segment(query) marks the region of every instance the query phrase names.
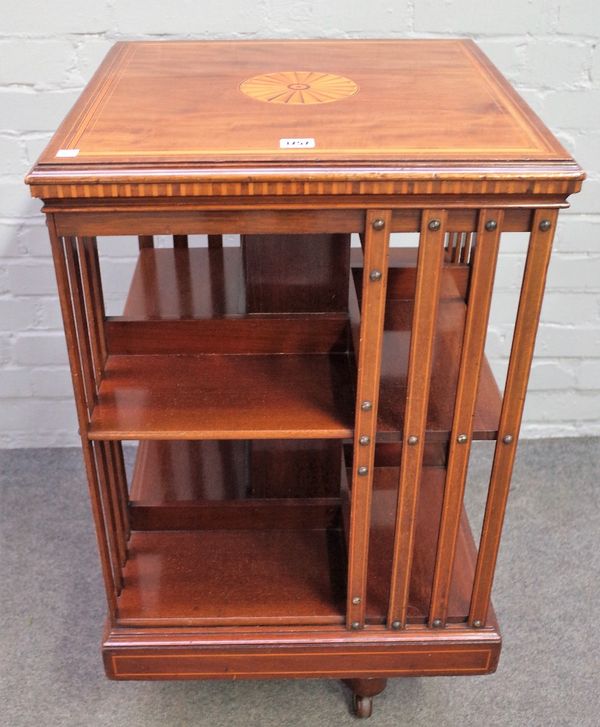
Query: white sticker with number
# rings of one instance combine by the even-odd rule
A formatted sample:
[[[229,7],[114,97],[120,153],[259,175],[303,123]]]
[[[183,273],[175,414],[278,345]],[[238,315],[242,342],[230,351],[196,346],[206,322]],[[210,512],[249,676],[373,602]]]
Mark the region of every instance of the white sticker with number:
[[[279,143],[280,149],[299,148],[314,148],[316,145],[315,138],[281,138]]]

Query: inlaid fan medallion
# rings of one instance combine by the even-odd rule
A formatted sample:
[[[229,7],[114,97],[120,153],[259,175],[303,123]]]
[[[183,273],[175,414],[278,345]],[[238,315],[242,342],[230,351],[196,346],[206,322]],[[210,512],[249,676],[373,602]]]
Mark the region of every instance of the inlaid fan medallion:
[[[248,96],[257,100],[270,103],[303,105],[329,103],[341,100],[356,94],[359,88],[357,84],[349,78],[329,73],[314,71],[284,71],[254,76],[244,81],[240,86],[240,90]]]

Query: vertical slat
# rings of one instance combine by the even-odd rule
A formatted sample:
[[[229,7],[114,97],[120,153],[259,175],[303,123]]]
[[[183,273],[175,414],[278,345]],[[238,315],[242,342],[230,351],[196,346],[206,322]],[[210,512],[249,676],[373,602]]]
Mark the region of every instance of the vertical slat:
[[[173,243],[175,249],[188,249],[188,235],[173,235]]]
[[[99,335],[98,339],[100,346],[100,350],[103,363],[106,362],[107,354],[107,349],[105,329],[105,322],[106,318],[99,257],[97,239],[94,237],[85,238],[89,257],[88,261],[90,272],[96,309],[98,313],[99,321]]]
[[[108,607],[111,623],[115,623],[117,615],[117,586],[113,577],[110,561],[110,555],[103,513],[99,484],[91,444],[87,437],[89,422],[85,388],[83,384],[83,374],[78,346],[73,308],[71,303],[70,286],[65,256],[65,246],[62,239],[57,234],[53,215],[48,215],[48,224],[59,297],[71,370],[79,428],[94,522]]]
[[[102,345],[100,340],[104,338],[104,327],[103,312],[99,305],[99,298],[94,292],[95,283],[90,266],[90,252],[89,248],[91,238],[77,238],[77,247],[81,277],[82,290],[88,323],[90,346],[96,382],[100,381],[104,364],[102,353],[106,348],[106,344]]]
[[[348,301],[348,315],[350,327],[350,342],[352,346],[352,351],[356,360],[358,360],[360,335],[360,308],[358,300],[358,294],[353,275],[351,271],[350,278]]]
[[[448,607],[448,601],[460,523],[471,442],[472,426],[486,336],[503,214],[501,210],[481,210],[478,223],[478,244],[475,252],[462,345],[462,350],[450,440],[447,471],[434,574],[429,619],[430,626],[439,627],[445,625]]]
[[[429,396],[434,334],[437,316],[444,248],[444,231],[447,215],[445,210],[423,210],[417,264],[415,296],[408,365],[405,416],[403,426],[403,443],[400,467],[398,501],[395,526],[393,559],[388,617],[388,627],[403,628],[406,624],[415,529],[416,511],[421,474]]]
[[[109,463],[107,459],[107,442],[95,441],[92,446],[95,454],[97,470],[103,506],[104,517],[106,526],[111,565],[113,572],[113,576],[117,589],[117,595],[121,593],[123,579],[121,567],[125,560],[125,552],[116,510]]]
[[[219,249],[223,247],[223,236],[218,234],[210,234],[206,237],[208,237],[208,249]]]
[[[464,232],[461,236],[462,240],[460,258],[459,262],[464,264],[468,262],[469,253],[470,245],[471,233]]]
[[[113,519],[115,527],[116,541],[120,559],[121,565],[124,565],[127,557],[126,542],[127,538],[125,521],[123,517],[123,508],[121,500],[121,492],[118,479],[118,472],[114,455],[113,441],[101,442],[104,452],[104,457],[106,464],[107,484],[111,499],[110,504]]]
[[[478,555],[468,622],[470,626],[483,627],[486,622],[505,511],[510,485],[527,386],[542,302],[557,216],[557,210],[536,210],[533,216],[532,227],[515,325],[494,457]]]
[[[458,263],[460,259],[460,253],[462,233],[454,233],[454,243],[452,251],[452,256],[451,261],[454,263]]]
[[[375,442],[381,361],[381,355],[385,310],[391,211],[369,210],[366,215],[360,330],[359,334],[353,468],[349,536],[347,604],[347,626],[354,629],[363,627],[365,619],[367,572]]]
[[[72,308],[74,315],[74,327],[80,355],[83,383],[88,410],[90,414],[96,401],[97,385],[93,364],[87,320],[85,314],[85,305],[81,281],[76,238],[68,237],[65,241],[66,260],[71,292]]]
[[[122,443],[115,440],[110,443],[113,451],[113,460],[117,477],[117,484],[119,492],[119,500],[122,512],[122,519],[124,526],[125,539],[128,540],[130,535],[129,510],[129,493],[127,485],[127,478],[125,468]]]
[[[140,250],[144,249],[153,248],[154,246],[154,237],[150,235],[144,235],[138,237],[138,244]]]

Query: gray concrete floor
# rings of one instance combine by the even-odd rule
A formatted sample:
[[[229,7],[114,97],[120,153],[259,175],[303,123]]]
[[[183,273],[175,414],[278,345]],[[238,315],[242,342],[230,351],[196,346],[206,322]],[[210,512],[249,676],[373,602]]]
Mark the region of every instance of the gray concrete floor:
[[[104,677],[99,651],[104,600],[80,455],[75,449],[0,451],[0,724],[7,727],[38,725],[160,727],[178,725],[359,725],[349,713],[347,691],[338,681],[202,682],[111,682]],[[584,438],[525,442],[520,446],[496,579],[494,602],[504,635],[504,646],[497,674],[486,677],[440,678],[409,678],[390,681],[387,690],[377,698],[370,725],[451,726],[595,726],[600,725],[599,666],[599,624],[600,440]],[[475,512],[483,500],[488,445],[479,446],[474,456],[469,487],[469,509]]]

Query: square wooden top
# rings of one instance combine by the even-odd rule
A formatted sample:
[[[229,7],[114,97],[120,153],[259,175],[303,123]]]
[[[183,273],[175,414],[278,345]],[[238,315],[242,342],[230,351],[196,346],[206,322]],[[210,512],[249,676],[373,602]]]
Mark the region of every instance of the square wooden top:
[[[385,173],[466,168],[487,174],[496,167],[563,171],[573,176],[575,162],[473,43],[465,40],[344,41],[117,42],[41,156],[27,182],[31,183],[76,181],[100,175],[120,182],[150,169],[170,181],[194,167],[196,179],[209,179],[211,171],[247,174],[249,169],[268,170],[288,178],[324,169],[339,177],[356,179],[362,168]]]

